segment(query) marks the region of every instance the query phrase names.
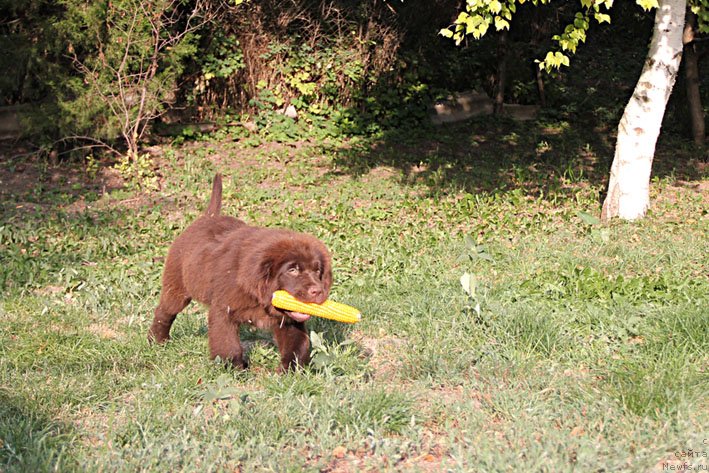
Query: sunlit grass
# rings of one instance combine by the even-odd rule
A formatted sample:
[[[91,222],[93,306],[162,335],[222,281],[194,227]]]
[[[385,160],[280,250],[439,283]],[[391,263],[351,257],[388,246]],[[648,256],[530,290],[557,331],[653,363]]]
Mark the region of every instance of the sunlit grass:
[[[596,212],[600,185],[570,171],[574,163],[539,171],[524,164],[525,156],[507,156],[516,165],[507,168],[487,151],[444,165],[458,150],[455,139],[444,140],[435,155],[427,154],[425,136],[419,149],[385,149],[377,156],[358,146],[305,146],[296,152],[206,142],[173,148],[162,166],[161,191],[104,195],[78,211],[67,211],[66,200],[29,193],[10,198],[39,205],[43,210],[24,214],[5,201],[0,232],[0,471],[314,471],[341,466],[350,470],[567,471],[645,471],[678,451],[700,448],[707,421],[708,252],[706,215],[698,210],[707,198],[693,189],[656,181],[655,213],[643,222],[602,225],[583,221],[578,212]],[[205,207],[214,171],[225,174],[224,211],[258,225],[283,226],[313,233],[327,244],[335,258],[334,298],[362,309],[364,320],[353,327],[315,319],[309,328],[321,334],[317,362],[304,371],[281,376],[274,374],[279,357],[267,334],[244,329],[251,365],[247,372],[228,371],[207,357],[205,309],[195,304],[178,317],[170,344],[150,347],[145,336],[158,295],[162,261],[171,240]],[[476,278],[475,294],[466,295],[458,281],[465,271]],[[515,146],[523,146],[527,138],[519,132]]]

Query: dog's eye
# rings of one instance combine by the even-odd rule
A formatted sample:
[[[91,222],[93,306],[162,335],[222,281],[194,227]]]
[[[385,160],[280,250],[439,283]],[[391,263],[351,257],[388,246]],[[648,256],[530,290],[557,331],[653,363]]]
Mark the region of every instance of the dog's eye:
[[[287,274],[291,275],[292,276],[298,276],[300,271],[299,267],[297,265],[292,267],[287,270]]]

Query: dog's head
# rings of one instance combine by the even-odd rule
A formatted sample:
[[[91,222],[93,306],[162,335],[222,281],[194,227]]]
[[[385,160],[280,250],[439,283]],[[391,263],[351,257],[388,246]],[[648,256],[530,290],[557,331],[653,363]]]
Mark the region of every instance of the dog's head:
[[[284,231],[274,231],[272,235],[268,235],[261,243],[261,250],[252,268],[256,277],[256,284],[250,289],[263,307],[272,309],[271,302],[272,294],[277,290],[285,290],[299,300],[305,302],[323,303],[328,297],[332,281],[332,268],[330,255],[323,243],[310,235]],[[297,321],[306,321],[308,317],[297,313],[286,312],[289,316]]]

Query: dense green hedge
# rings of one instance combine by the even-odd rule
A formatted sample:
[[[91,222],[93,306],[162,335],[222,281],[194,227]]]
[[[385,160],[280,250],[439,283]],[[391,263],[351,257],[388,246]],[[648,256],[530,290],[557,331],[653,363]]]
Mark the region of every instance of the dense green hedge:
[[[376,133],[386,129],[418,127],[427,122],[428,107],[452,91],[475,89],[493,93],[500,50],[495,34],[457,47],[437,33],[454,19],[459,5],[451,0],[393,2],[344,0],[248,1],[206,2],[200,10],[195,0],[88,0],[0,0],[0,47],[0,94],[0,106],[31,102],[33,113],[23,119],[26,132],[39,146],[52,147],[60,137],[85,136],[123,151],[149,135],[151,127],[164,123],[204,121],[230,122],[248,119],[272,139],[288,139],[304,132],[317,135]],[[570,80],[566,72],[547,79],[547,104],[553,113],[600,113],[612,123],[625,101],[616,83],[636,80],[636,62],[643,57],[651,17],[619,4],[613,24],[601,27],[588,36],[604,51],[578,55],[581,80]],[[553,7],[530,8],[527,15],[517,15],[511,29],[507,52],[506,102],[539,103],[533,61],[548,49],[551,37],[575,10],[575,2],[560,2]],[[179,39],[156,52],[152,27],[159,26],[158,40]],[[288,105],[297,109],[297,123],[281,113]],[[157,67],[153,74],[146,74],[152,61]],[[582,98],[593,95],[591,108]]]

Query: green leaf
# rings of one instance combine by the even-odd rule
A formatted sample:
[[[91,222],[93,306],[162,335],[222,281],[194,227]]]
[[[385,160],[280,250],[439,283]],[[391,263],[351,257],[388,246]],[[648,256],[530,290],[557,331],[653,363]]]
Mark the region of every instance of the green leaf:
[[[595,13],[594,16],[596,20],[599,23],[605,23],[603,22],[610,23],[611,19],[610,15],[606,14],[599,13]]]
[[[318,352],[313,355],[311,359],[311,363],[314,368],[318,369],[322,369],[333,363],[334,357],[333,355],[321,352]]]
[[[600,235],[601,239],[604,243],[608,243],[610,241],[611,237],[611,233],[610,229],[606,228],[605,228],[600,231]]]
[[[509,31],[510,26],[509,22],[501,17],[497,16],[496,18],[495,16],[495,26],[498,31],[504,29],[508,29]]]
[[[503,7],[503,9],[500,15],[502,17],[507,20],[512,20],[513,10],[507,7]]]
[[[569,57],[559,52],[558,51],[555,55],[559,61],[559,65],[563,65],[568,67],[570,63],[570,61]]]
[[[485,22],[480,25],[478,38],[484,36],[488,29],[489,25],[489,23]]]
[[[494,258],[488,253],[484,249],[480,250],[479,251],[477,255],[479,258],[487,261],[494,262]]]
[[[465,272],[460,278],[460,282],[463,289],[469,296],[474,298],[476,295],[477,284],[477,280],[476,275]]]
[[[310,340],[312,348],[314,349],[323,347],[323,342],[322,337],[316,332],[311,330],[310,335]]]
[[[439,33],[440,35],[446,38],[451,38],[453,37],[453,33],[450,29],[446,28],[444,28],[439,31]]]
[[[577,215],[583,222],[584,223],[588,225],[596,225],[600,223],[600,219],[595,216],[583,211],[579,211],[578,210]]]
[[[645,10],[647,11],[659,7],[658,1],[656,0],[636,0],[636,3]]]

